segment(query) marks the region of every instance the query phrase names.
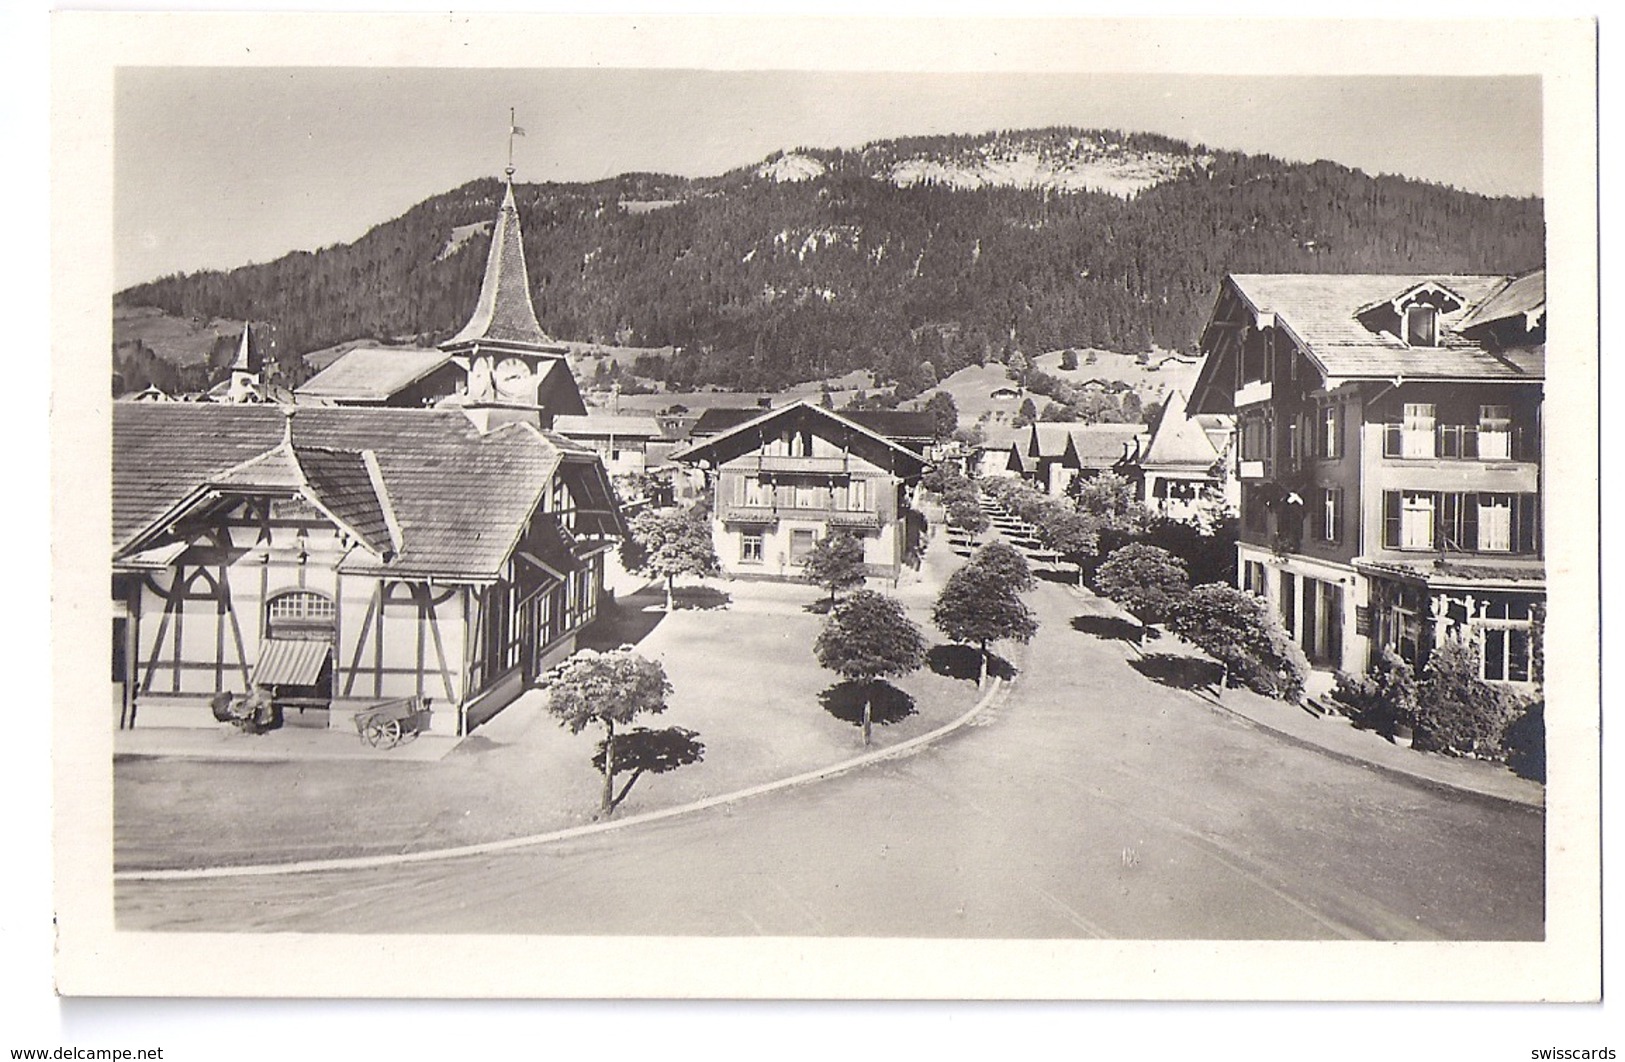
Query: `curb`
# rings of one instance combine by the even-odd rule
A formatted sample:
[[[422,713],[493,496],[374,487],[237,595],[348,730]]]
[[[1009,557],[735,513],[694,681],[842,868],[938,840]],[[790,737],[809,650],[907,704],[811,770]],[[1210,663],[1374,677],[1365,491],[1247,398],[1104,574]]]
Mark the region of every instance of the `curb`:
[[[1203,705],[1294,745],[1352,765],[1364,767],[1380,772],[1401,781],[1427,788],[1494,802],[1532,811],[1545,812],[1545,803],[1532,803],[1513,797],[1494,793],[1411,772],[1402,768],[1338,750],[1278,728],[1189,690],[1183,690],[1186,694]]]
[[[114,871],[113,881],[172,881],[274,876],[331,871],[371,869],[499,853],[603,833],[712,808],[768,793],[830,778],[866,765],[907,755],[964,727],[989,707],[1010,684],[1003,678],[993,678],[986,693],[966,713],[937,729],[890,747],[786,778],[685,804],[624,818],[509,839],[407,853],[308,860],[285,863],[190,868]]]

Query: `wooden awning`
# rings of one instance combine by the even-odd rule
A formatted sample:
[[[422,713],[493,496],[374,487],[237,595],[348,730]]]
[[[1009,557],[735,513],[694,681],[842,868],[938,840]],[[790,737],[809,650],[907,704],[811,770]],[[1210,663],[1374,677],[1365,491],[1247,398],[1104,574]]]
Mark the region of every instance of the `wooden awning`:
[[[304,639],[266,639],[262,644],[258,663],[252,681],[257,686],[297,685],[310,685],[316,682],[328,657],[330,643],[324,640]]]

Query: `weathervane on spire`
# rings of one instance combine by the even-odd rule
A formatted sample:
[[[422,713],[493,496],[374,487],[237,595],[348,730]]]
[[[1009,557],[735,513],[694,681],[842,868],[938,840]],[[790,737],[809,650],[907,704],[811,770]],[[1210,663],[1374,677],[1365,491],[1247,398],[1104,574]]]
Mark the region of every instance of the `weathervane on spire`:
[[[516,125],[515,109],[510,106],[510,123],[508,145],[508,163],[505,172],[510,181],[515,172],[513,161],[513,142],[515,137],[525,136],[525,129]]]

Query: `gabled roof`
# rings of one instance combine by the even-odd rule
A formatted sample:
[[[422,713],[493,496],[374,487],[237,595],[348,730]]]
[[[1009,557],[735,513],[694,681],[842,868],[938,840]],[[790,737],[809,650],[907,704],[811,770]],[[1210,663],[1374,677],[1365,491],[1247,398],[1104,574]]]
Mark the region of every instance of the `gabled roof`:
[[[705,409],[689,429],[689,437],[696,439],[719,434],[762,415],[766,410],[761,407],[740,408],[724,407],[714,407]]]
[[[1506,285],[1506,275],[1348,274],[1231,274],[1225,281],[1255,316],[1274,314],[1275,323],[1293,336],[1328,378],[1497,379],[1542,379],[1544,374],[1543,346],[1493,350],[1480,341],[1460,334],[1463,321]],[[1428,284],[1444,287],[1464,300],[1462,308],[1440,315],[1440,346],[1408,346],[1396,335],[1372,330],[1356,315]],[[1204,365],[1203,377],[1212,372],[1212,365]]]
[[[1070,429],[1076,425],[1059,422],[1039,422],[1032,425],[1025,439],[1023,448],[1027,456],[1041,458],[1048,457],[1059,458],[1066,452]]]
[[[851,420],[895,440],[928,440],[935,437],[936,428],[935,419],[932,414],[922,411],[892,410],[850,410],[842,413]]]
[[[1520,317],[1528,319],[1545,312],[1545,295],[1544,268],[1508,280],[1501,289],[1472,308],[1459,323],[1457,327],[1464,330],[1499,321]]]
[[[610,437],[656,439],[664,435],[656,419],[650,416],[589,413],[581,416],[559,416],[554,419],[553,431],[566,436],[595,437]]]
[[[809,411],[816,417],[854,432],[906,457],[916,464],[923,461],[919,453],[870,428],[843,414],[828,410],[813,402],[803,399],[774,409],[762,410],[759,414],[716,434],[693,442],[673,452],[670,457],[675,460],[691,460],[713,451],[718,445],[743,433],[751,432],[777,419],[785,417],[798,410]]]
[[[399,552],[402,545],[402,532],[395,517],[376,457],[371,451],[355,451],[303,446],[294,448],[295,457],[307,483],[320,505],[378,556],[387,557]]]
[[[1220,454],[1204,421],[1212,418],[1188,415],[1187,396],[1177,388],[1168,395],[1139,462],[1142,467],[1168,467],[1172,466],[1209,468],[1219,460]]]
[[[445,346],[491,340],[490,341],[536,345],[553,345],[555,341],[543,331],[537,319],[530,291],[519,218],[510,178],[505,187],[492,236],[480,292],[474,313],[466,325]]]
[[[293,448],[321,503],[364,538],[399,536],[400,549],[389,559],[353,552],[341,565],[345,572],[482,581],[496,578],[543,497],[568,447],[579,476],[596,476],[607,499],[607,477],[590,452],[523,424],[509,424],[482,435],[461,411],[449,410],[301,407],[292,425]],[[113,530],[115,551],[134,542],[188,497],[225,479],[245,490],[258,481],[281,484],[289,467],[264,456],[279,447],[285,418],[275,407],[180,403],[115,403],[113,429]],[[376,471],[354,459],[371,450]],[[369,500],[361,479],[364,472],[374,497]]]
[[[1135,457],[1140,447],[1141,437],[1146,430],[1143,424],[1096,423],[1063,425],[1067,430],[1067,441],[1063,458],[1068,465],[1082,469],[1107,469]]]
[[[441,367],[450,363],[453,357],[445,351],[414,348],[373,348],[361,347],[346,352],[295,390],[300,397],[343,399],[354,401],[384,402]]]

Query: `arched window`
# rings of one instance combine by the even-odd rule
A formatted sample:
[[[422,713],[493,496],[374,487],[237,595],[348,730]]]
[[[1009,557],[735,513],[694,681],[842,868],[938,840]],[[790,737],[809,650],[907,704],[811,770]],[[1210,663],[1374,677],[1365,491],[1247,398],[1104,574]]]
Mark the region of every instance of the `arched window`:
[[[268,599],[266,605],[267,634],[271,637],[312,637],[329,638],[333,636],[336,617],[336,608],[333,600],[326,595],[315,591],[295,589],[275,594]]]

